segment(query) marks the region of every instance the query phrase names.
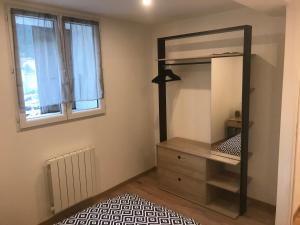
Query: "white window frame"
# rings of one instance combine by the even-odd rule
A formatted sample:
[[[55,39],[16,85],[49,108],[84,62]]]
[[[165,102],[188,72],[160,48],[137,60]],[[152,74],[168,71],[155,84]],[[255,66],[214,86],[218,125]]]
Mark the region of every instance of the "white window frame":
[[[101,44],[102,40],[101,35],[101,25],[100,18],[95,16],[91,16],[84,13],[78,13],[73,11],[55,8],[55,7],[46,7],[42,5],[38,6],[34,5],[30,3],[7,3],[6,6],[7,30],[8,30],[10,51],[11,55],[11,64],[13,79],[16,84],[17,69],[16,66],[15,50],[15,46],[13,35],[13,26],[11,16],[11,9],[17,9],[29,11],[39,13],[47,13],[52,15],[57,16],[57,21],[59,29],[60,35],[63,33],[62,28],[62,17],[64,16],[71,17],[84,20],[90,20],[98,22],[99,26],[99,37],[100,43],[99,47],[100,55],[100,59],[101,81],[103,82],[103,77]],[[98,108],[86,110],[74,111],[71,103],[65,104],[61,104],[61,113],[55,113],[31,119],[30,118],[26,118],[26,114],[20,110],[18,102],[18,92],[15,84],[14,89],[16,105],[17,118],[18,127],[21,131],[25,129],[48,125],[56,123],[67,122],[73,120],[105,115],[106,109],[105,99],[99,99],[100,103]],[[63,49],[63,51],[63,56],[65,53]],[[101,85],[103,89],[103,83]]]
[[[105,108],[105,103],[104,99],[100,99],[97,101],[100,101],[100,107],[92,109],[86,110],[74,111],[72,107],[72,104],[67,104],[67,113],[68,119],[78,119],[84,117],[90,117],[98,115],[104,115],[106,107]]]
[[[67,112],[66,107],[64,104],[62,104],[61,113],[54,113],[52,114],[50,113],[46,115],[34,118],[35,119],[26,118],[26,114],[21,112],[19,113],[20,115],[19,125],[21,129],[24,129],[33,127],[46,125],[48,124],[61,122],[69,120],[68,119],[68,114],[65,112]]]

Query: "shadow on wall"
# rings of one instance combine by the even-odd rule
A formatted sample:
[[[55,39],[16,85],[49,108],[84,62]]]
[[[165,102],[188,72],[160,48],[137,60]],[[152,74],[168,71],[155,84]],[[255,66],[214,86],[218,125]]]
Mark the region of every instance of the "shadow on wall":
[[[277,48],[278,51],[276,63],[271,63],[263,58],[259,55],[254,56],[252,60],[251,85],[256,90],[251,94],[250,103],[250,120],[255,122],[249,133],[249,151],[254,153],[249,162],[249,175],[255,178],[249,185],[249,195],[252,197],[275,203],[277,187],[277,174],[279,147],[280,125],[281,103],[282,84],[283,64],[283,46],[278,45]],[[259,193],[257,190],[263,189],[265,184],[264,177],[269,177],[269,180],[276,181],[269,184],[269,196],[251,196],[251,193]],[[259,168],[260,176],[256,176],[257,172],[257,168]]]

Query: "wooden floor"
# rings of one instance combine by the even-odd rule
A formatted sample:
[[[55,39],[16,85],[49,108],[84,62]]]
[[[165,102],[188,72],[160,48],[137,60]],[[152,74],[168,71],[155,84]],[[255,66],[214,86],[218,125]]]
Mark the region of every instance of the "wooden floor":
[[[156,180],[156,174],[154,170],[144,175],[122,185],[114,189],[99,196],[96,201],[98,201],[112,197],[118,194],[127,193],[132,193],[137,194],[145,199],[156,203],[171,209],[178,212],[187,217],[193,218],[202,225],[274,225],[275,215],[275,208],[255,201],[249,201],[248,211],[246,215],[242,216],[235,220],[231,219],[227,217],[214,212],[195,204],[161,190],[158,188]],[[53,220],[43,224],[53,224]]]

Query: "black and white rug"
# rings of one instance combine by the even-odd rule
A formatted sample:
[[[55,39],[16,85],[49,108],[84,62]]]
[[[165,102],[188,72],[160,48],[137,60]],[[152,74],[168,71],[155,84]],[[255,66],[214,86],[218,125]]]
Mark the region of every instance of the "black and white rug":
[[[99,203],[80,212],[61,222],[55,225],[66,225],[64,224],[73,225],[153,225],[157,224],[166,225],[199,225],[192,219],[186,218],[177,213],[173,211],[146,200],[136,195],[130,194],[124,194],[108,200]]]

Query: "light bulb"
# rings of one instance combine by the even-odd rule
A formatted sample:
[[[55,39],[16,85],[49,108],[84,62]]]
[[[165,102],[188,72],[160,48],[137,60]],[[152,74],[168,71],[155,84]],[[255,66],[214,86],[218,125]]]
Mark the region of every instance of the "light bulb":
[[[152,1],[153,0],[143,0],[143,5],[147,6],[151,5]]]

